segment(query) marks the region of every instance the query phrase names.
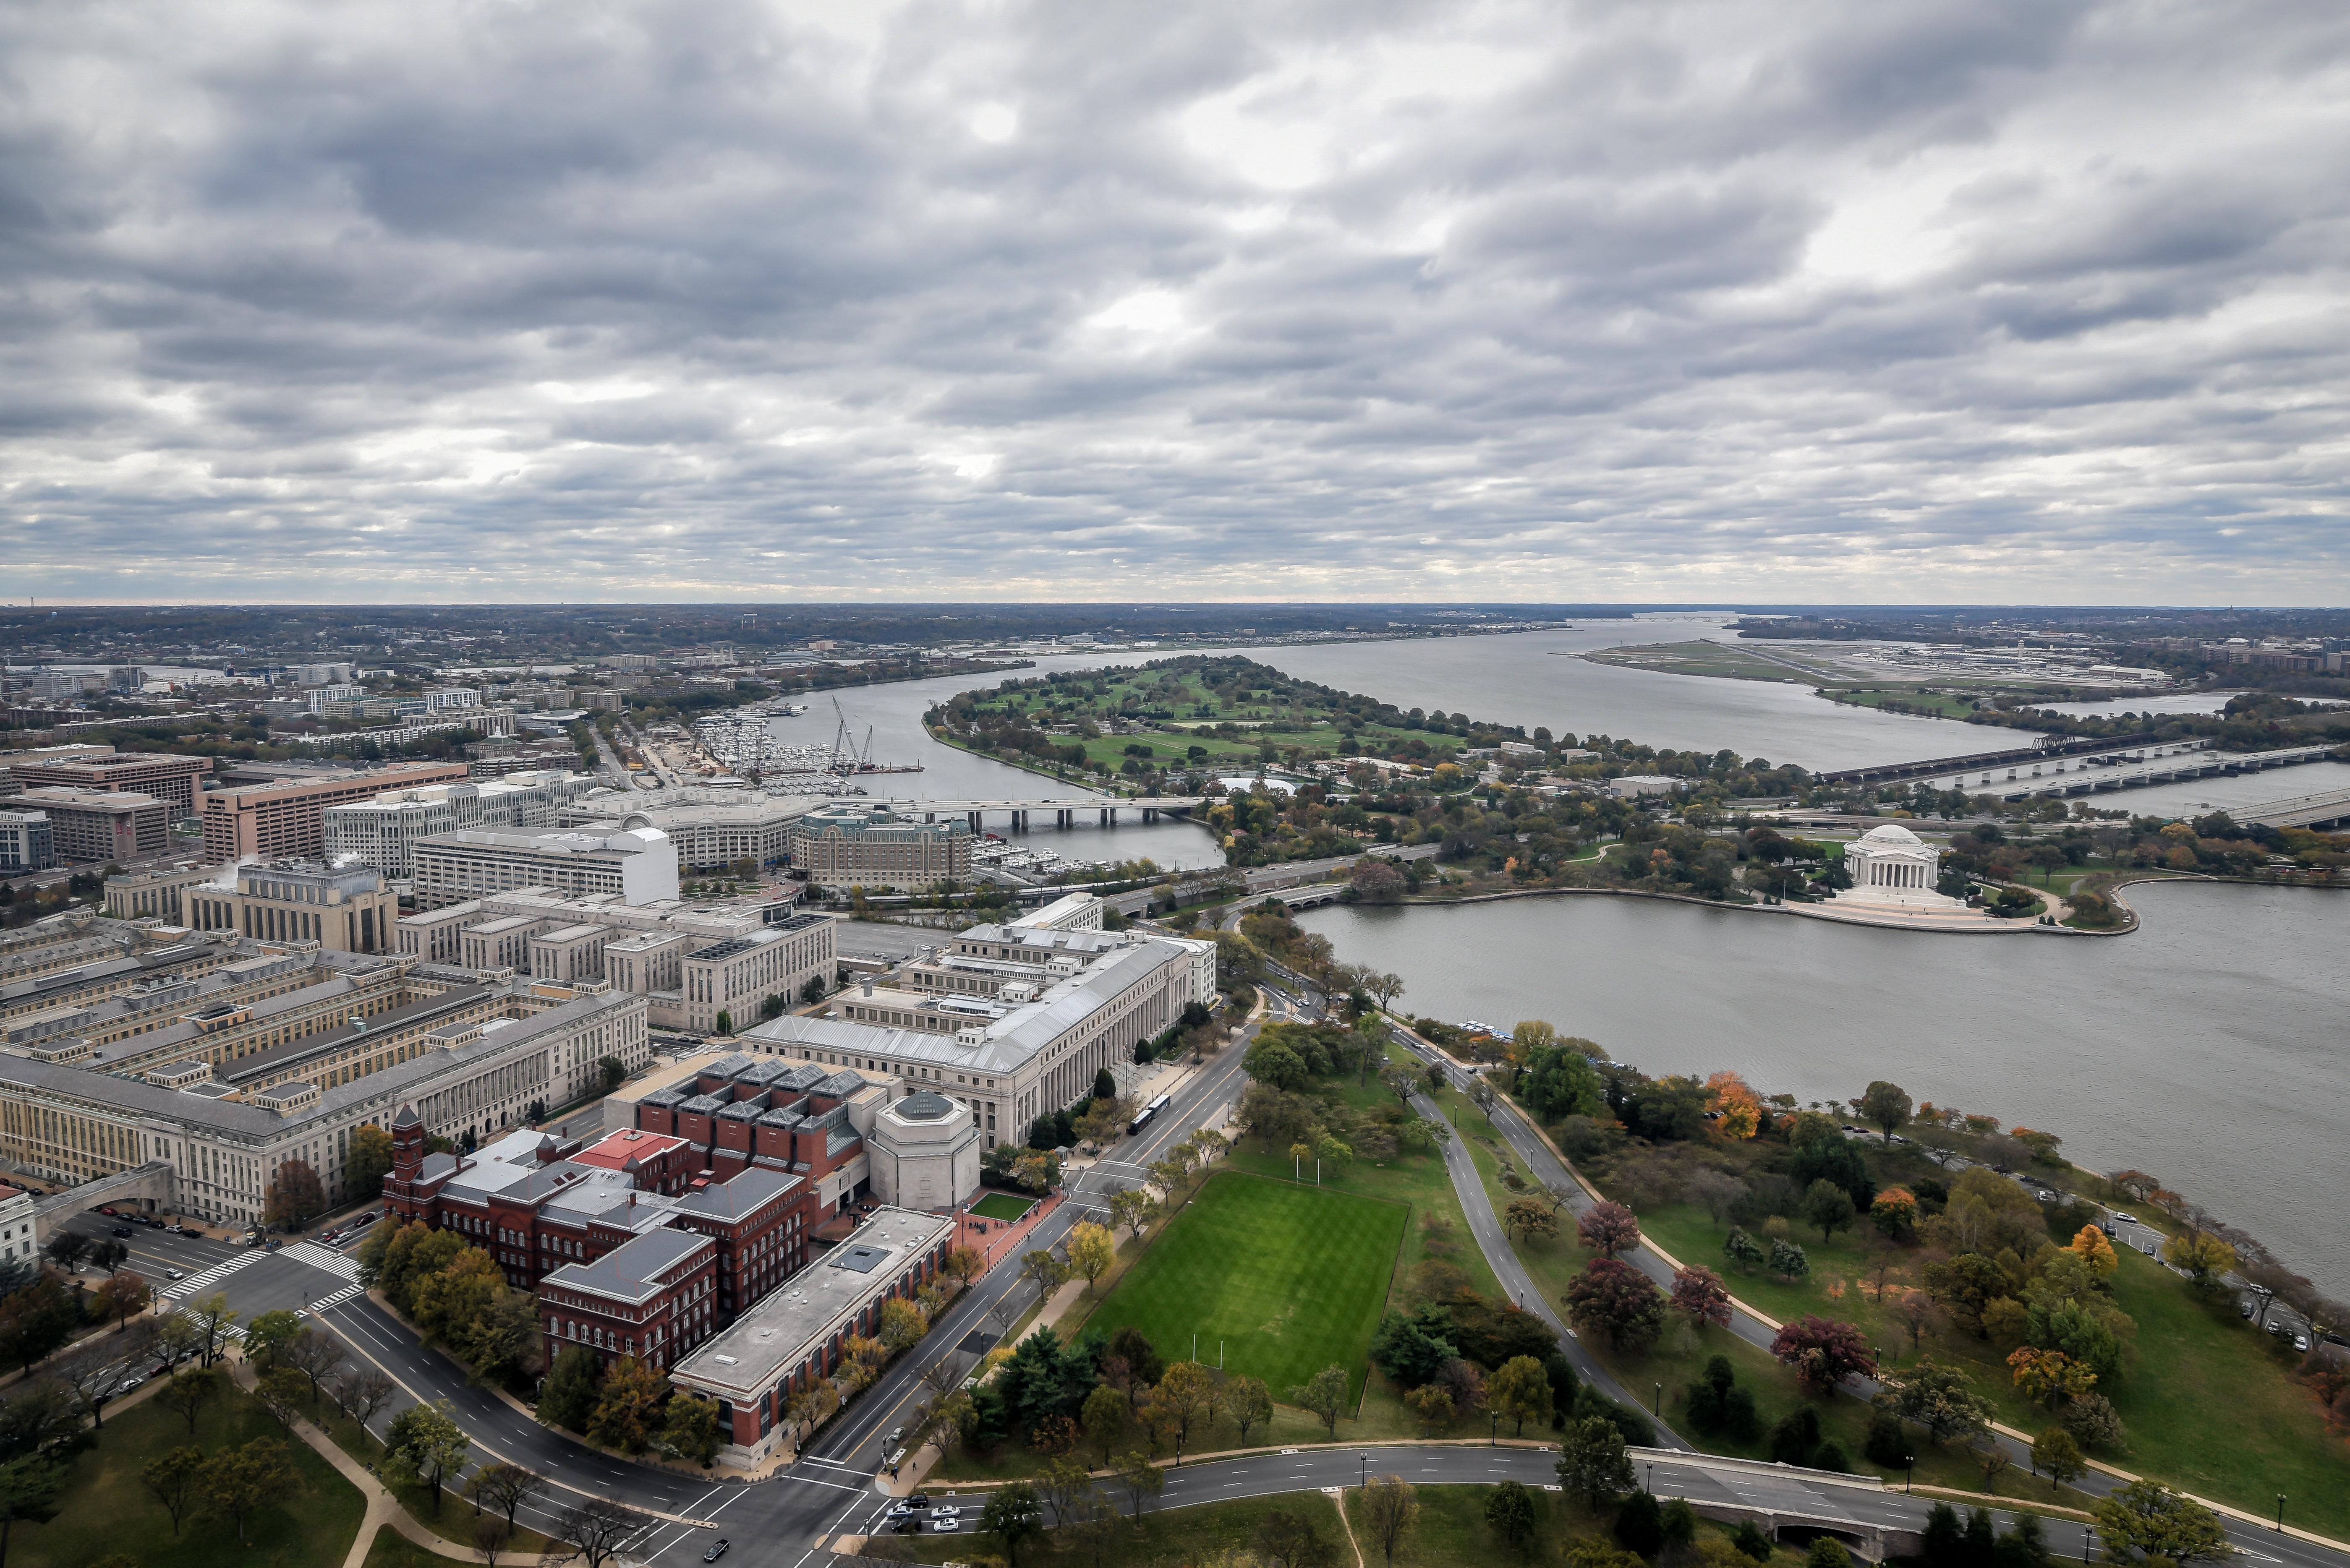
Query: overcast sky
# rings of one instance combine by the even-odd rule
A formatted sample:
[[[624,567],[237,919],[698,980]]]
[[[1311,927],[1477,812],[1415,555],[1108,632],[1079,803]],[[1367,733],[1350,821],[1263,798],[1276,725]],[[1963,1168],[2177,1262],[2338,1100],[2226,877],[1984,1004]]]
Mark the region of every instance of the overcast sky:
[[[25,3],[0,8],[0,536],[5,593],[71,599],[1404,598],[2340,603],[2348,598],[2350,15],[2339,2],[1676,4],[797,5]]]

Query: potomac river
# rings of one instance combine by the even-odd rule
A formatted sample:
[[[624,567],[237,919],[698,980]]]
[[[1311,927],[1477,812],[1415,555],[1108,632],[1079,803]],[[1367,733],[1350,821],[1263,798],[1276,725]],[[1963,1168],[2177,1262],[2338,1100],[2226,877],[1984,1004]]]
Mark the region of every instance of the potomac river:
[[[1652,1072],[1738,1068],[1764,1091],[1845,1099],[1882,1075],[1927,1098],[2057,1131],[2074,1158],[2106,1170],[2137,1165],[2254,1233],[2334,1293],[2350,1295],[2350,1137],[2345,1137],[2341,1024],[2350,984],[2338,956],[2350,931],[2350,898],[2328,893],[2173,883],[2128,890],[2144,923],[2121,940],[1939,937],[1631,899],[1581,898],[1403,910],[1321,909],[1305,917],[1348,958],[1403,975],[1409,1007],[1452,1020],[1544,1017]],[[1690,677],[1595,664],[1570,655],[1618,643],[1678,641],[1716,632],[1724,616],[1662,615],[1526,634],[1238,649],[1296,675],[1393,701],[1583,734],[1605,732],[1677,748],[1718,746],[1817,769],[1957,753],[2020,735],[1830,703],[1801,686]],[[1083,790],[932,742],[919,725],[924,709],[992,680],[961,676],[838,691],[852,729],[880,761],[924,763],[923,774],[868,775],[872,793],[941,798],[1082,795]],[[1165,822],[1031,833],[1071,858],[1152,857],[1164,867],[1212,866],[1222,856],[1200,826]],[[2184,810],[2308,793],[2340,763],[2096,796],[2097,805]],[[775,732],[799,744],[828,742],[836,725],[828,692]],[[1020,674],[1145,662],[1173,651],[1136,649],[1049,658]]]
[[[2099,1169],[2142,1168],[2263,1241],[2333,1295],[2350,1297],[2350,1139],[2345,1139],[2345,1048],[2342,1021],[2350,1003],[2350,898],[2328,892],[2176,881],[2132,886],[2124,895],[2144,916],[2137,933],[2118,939],[1939,937],[1619,897],[1542,898],[1446,908],[1330,907],[1302,913],[1300,922],[1331,939],[1340,958],[1401,975],[1406,1010],[1458,1022],[1470,1016],[1500,1027],[1539,1016],[1652,1075],[1737,1069],[1761,1092],[1843,1101],[1882,1076],[1913,1096],[2058,1133],[2074,1160]]]

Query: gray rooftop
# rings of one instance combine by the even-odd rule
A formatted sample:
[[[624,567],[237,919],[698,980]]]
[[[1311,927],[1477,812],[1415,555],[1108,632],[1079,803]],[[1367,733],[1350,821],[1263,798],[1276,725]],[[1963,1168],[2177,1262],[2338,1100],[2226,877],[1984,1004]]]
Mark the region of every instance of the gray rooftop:
[[[692,1232],[666,1226],[646,1232],[592,1262],[567,1264],[545,1275],[541,1285],[573,1289],[630,1303],[643,1301],[657,1293],[660,1287],[652,1282],[655,1277],[702,1250],[716,1248],[713,1240]]]

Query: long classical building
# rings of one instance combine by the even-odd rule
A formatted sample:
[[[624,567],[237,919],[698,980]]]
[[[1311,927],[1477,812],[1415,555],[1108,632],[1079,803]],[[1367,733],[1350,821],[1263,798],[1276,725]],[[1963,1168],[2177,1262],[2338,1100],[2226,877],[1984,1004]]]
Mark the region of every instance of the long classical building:
[[[650,1062],[643,999],[593,987],[567,988],[533,982],[474,983],[477,978],[375,960],[359,974],[322,973],[321,983],[257,1001],[200,1008],[171,1028],[135,1036],[102,1054],[76,1040],[57,1040],[49,1058],[0,1054],[0,1158],[52,1179],[78,1183],[161,1160],[172,1170],[170,1208],[217,1223],[248,1224],[261,1218],[269,1187],[286,1161],[302,1159],[317,1172],[331,1202],[359,1196],[344,1186],[351,1131],[365,1122],[386,1125],[401,1106],[412,1106],[431,1131],[463,1142],[489,1137],[535,1114],[592,1092],[608,1055],[635,1072]]]
[[[1035,1116],[1065,1107],[1087,1093],[1100,1067],[1131,1058],[1132,1048],[1174,1023],[1190,1002],[1211,1003],[1216,996],[1214,944],[1184,939],[1016,924],[975,926],[899,966],[890,985],[866,982],[841,996],[825,1017],[787,1015],[753,1028],[742,1038],[744,1050],[896,1075],[962,1105],[990,1148],[1001,1140],[1019,1141]]]
[[[764,898],[708,902],[660,899],[639,904],[610,893],[567,898],[550,887],[527,887],[446,905],[401,919],[395,937],[401,952],[474,970],[505,970],[548,981],[601,980],[619,990],[648,996],[652,1027],[710,1033],[751,1023],[772,996],[789,1002],[814,979],[828,991],[837,969],[835,920],[825,915],[794,912],[790,899]]]
[[[393,944],[393,929],[399,918],[398,900],[380,870],[359,864],[330,866],[313,861],[283,860],[265,864],[247,864],[223,870],[214,882],[182,884],[180,923],[196,930],[224,929],[260,940],[316,942],[326,949],[356,953],[388,952]]]

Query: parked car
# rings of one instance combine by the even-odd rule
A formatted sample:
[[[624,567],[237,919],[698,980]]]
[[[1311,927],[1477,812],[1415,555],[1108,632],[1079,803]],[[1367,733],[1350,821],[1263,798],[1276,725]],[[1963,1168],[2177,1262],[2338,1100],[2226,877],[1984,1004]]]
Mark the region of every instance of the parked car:
[[[109,1206],[101,1206],[98,1211],[102,1215],[109,1218],[117,1216],[117,1210]]]
[[[726,1538],[719,1538],[706,1551],[703,1557],[704,1563],[715,1563],[728,1551],[730,1543]]]

